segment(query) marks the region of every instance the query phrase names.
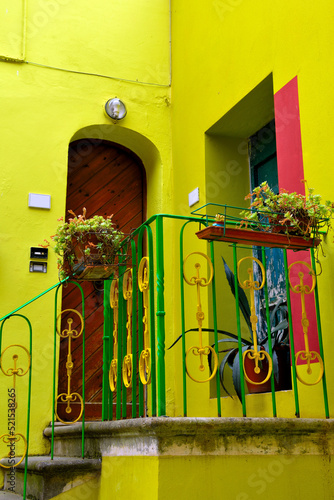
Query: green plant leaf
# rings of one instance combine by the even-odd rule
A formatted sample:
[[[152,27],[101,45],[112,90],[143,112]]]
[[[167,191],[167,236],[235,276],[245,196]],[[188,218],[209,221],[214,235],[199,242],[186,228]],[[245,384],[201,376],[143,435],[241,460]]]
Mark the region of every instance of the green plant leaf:
[[[241,391],[241,380],[240,369],[239,354],[237,354],[234,359],[232,371],[232,378],[235,390],[240,402],[242,402]],[[244,346],[242,349],[242,354],[249,348],[248,346]]]
[[[239,307],[241,311],[246,322],[250,332],[252,331],[251,327],[250,316],[251,315],[249,303],[246,295],[243,289],[238,284],[239,303]],[[233,295],[235,298],[235,278],[234,274],[231,270],[223,257],[222,258],[224,264],[225,274]]]
[[[227,389],[224,384],[224,371],[226,364],[234,363],[233,362],[233,360],[229,361],[230,356],[231,357],[235,357],[236,356],[238,352],[238,348],[236,348],[231,351],[225,355],[225,356],[221,362],[219,368],[219,376],[221,384],[223,388],[228,395],[228,396],[232,398],[232,396]]]
[[[217,330],[217,333],[224,335],[226,335],[234,339],[238,340],[238,336],[224,330]],[[167,350],[171,349],[182,337],[182,333],[173,343],[170,347],[167,348]],[[214,333],[215,331],[214,329],[206,328],[202,328],[202,331],[205,332],[210,332]],[[184,332],[185,334],[189,332],[199,331],[199,328],[193,328]],[[243,343],[251,344],[250,342],[243,339],[242,340]]]

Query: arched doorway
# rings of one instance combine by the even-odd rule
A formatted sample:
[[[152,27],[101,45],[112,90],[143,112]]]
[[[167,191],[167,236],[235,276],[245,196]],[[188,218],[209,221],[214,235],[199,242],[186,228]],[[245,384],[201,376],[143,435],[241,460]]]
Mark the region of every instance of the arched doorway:
[[[112,142],[92,139],[81,139],[71,143],[69,148],[66,208],[66,218],[70,209],[79,216],[85,206],[88,217],[95,215],[114,215],[113,220],[118,228],[128,234],[144,221],[146,180],[144,167],[140,159],[129,150]],[[82,282],[85,298],[86,340],[85,345],[85,416],[87,420],[100,419],[102,414],[102,370],[103,348],[103,286],[95,282]],[[71,392],[82,393],[82,340],[78,338],[73,342],[72,351],[73,370],[71,376]],[[58,394],[67,392],[67,382],[66,361],[68,345],[67,339],[61,339],[60,348]],[[73,285],[69,285],[63,288],[62,309],[73,309],[80,310],[80,296]],[[74,408],[69,415],[65,411],[66,403],[58,403],[58,414],[64,420],[73,421],[79,413],[79,408]],[[79,406],[80,403],[71,403],[71,407]]]

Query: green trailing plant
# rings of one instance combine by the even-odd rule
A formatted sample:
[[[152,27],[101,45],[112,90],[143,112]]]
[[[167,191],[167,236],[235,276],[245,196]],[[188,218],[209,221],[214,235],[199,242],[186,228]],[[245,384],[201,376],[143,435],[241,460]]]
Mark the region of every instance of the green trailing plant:
[[[73,216],[65,222],[62,217],[58,220],[60,223],[55,234],[51,238],[54,243],[54,250],[58,257],[57,262],[60,280],[72,276],[80,262],[78,262],[78,252],[81,256],[80,261],[88,265],[103,265],[107,266],[114,263],[117,254],[124,238],[124,234],[116,228],[112,219],[113,215],[105,217],[97,215],[86,219],[86,208],[83,208],[83,214],[78,216],[71,210],[68,212]],[[40,245],[44,247],[50,246],[49,241],[45,240],[45,244]]]
[[[291,193],[283,189],[276,195],[265,180],[260,186],[255,187],[245,198],[251,200],[250,209],[240,212],[243,219],[242,225],[247,225],[250,223],[263,230],[272,231],[282,231],[288,234],[292,234],[302,236],[306,239],[312,237],[319,238],[319,230],[326,231],[330,230],[334,212],[334,203],[328,200],[324,202],[319,194],[315,194],[313,188],[308,188],[306,181],[303,179],[307,192],[306,196],[295,192]]]

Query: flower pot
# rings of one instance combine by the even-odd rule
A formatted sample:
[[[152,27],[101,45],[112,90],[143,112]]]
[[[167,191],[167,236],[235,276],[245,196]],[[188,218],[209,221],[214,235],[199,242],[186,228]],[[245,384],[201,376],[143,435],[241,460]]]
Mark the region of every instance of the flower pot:
[[[196,234],[199,239],[205,239],[209,241],[220,241],[238,243],[244,245],[285,248],[296,250],[304,250],[318,246],[320,243],[320,239],[310,238],[306,239],[300,236],[289,235],[282,233],[276,233],[239,228],[229,228],[221,226],[210,226],[197,232]]]
[[[116,253],[111,246],[105,260],[107,260],[107,263],[102,262],[101,256],[101,252],[97,247],[97,245],[100,241],[97,234],[93,233],[86,233],[80,241],[76,238],[72,238],[73,252],[75,257],[73,264],[69,266],[71,273],[76,280],[83,280],[96,281],[106,279],[110,277],[114,273],[118,266],[114,262]],[[87,248],[91,249],[89,255],[84,254]]]
[[[286,390],[291,390],[292,386],[291,381],[290,349],[288,345],[282,345],[284,344],[275,346],[273,350],[276,354],[278,367],[278,381],[275,377],[275,391]],[[264,359],[260,373],[256,374],[254,370],[255,365],[254,361],[246,356],[244,364],[248,377],[258,383],[259,383],[265,379],[268,373],[268,361]],[[249,394],[271,392],[271,378],[263,384],[252,384],[246,380]]]
[[[268,374],[268,362],[266,358],[261,362],[260,372],[258,373],[254,372],[255,366],[255,360],[251,359],[246,355],[244,359],[244,369],[246,372],[249,379],[255,382],[254,384],[245,379],[247,384],[248,390],[250,394],[256,393],[271,392],[271,377],[265,383],[260,383],[265,380]]]

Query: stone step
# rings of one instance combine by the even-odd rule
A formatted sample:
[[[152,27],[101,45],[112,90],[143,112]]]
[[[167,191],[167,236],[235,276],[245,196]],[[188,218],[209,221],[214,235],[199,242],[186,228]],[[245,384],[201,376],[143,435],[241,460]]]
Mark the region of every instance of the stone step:
[[[23,497],[14,493],[6,491],[0,490],[0,500],[23,500]]]
[[[28,458],[27,483],[27,487],[26,494],[27,498],[35,500],[48,500],[66,491],[99,477],[101,470],[101,459],[87,459],[68,457],[54,457],[53,461],[49,456],[33,456]],[[15,482],[15,491],[16,495],[23,495],[25,460],[15,468],[15,477],[11,476],[11,483],[9,483],[9,470],[5,471],[4,493],[10,494],[9,489]],[[16,500],[16,498],[8,496],[8,500]],[[3,459],[1,462],[6,463]]]

